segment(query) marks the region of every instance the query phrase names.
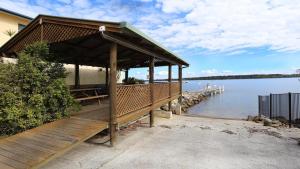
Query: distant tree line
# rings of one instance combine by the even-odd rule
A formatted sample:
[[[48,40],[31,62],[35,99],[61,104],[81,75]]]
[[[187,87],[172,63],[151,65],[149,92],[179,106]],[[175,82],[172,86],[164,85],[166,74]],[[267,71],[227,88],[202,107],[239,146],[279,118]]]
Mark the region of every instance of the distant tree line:
[[[271,78],[291,78],[300,77],[300,74],[251,74],[249,75],[234,75],[218,76],[214,76],[200,77],[196,77],[182,78],[185,80],[218,80],[235,79],[254,79]]]

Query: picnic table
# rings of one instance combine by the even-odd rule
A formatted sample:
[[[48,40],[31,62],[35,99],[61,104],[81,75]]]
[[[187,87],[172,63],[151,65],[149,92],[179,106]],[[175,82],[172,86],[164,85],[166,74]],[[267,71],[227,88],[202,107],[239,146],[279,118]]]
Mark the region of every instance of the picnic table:
[[[108,97],[108,95],[103,95],[99,94],[99,91],[102,89],[100,88],[84,88],[80,89],[71,89],[70,92],[72,93],[76,93],[76,94],[81,96],[75,99],[76,100],[80,102],[81,101],[97,99],[99,104],[101,104],[100,99]],[[93,93],[93,95],[90,94]],[[75,96],[76,98],[76,95]]]

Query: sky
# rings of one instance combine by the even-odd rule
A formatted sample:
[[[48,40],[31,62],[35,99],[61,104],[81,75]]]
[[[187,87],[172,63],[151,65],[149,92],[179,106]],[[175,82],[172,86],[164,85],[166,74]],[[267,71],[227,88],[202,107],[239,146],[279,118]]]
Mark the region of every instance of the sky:
[[[0,7],[24,14],[33,17],[39,14],[43,14],[110,21],[125,21],[139,29],[178,55],[183,59],[190,63],[190,67],[184,69],[183,76],[188,77],[221,75],[242,74],[295,73],[296,69],[300,68],[300,0],[122,0],[111,0],[111,1],[99,0],[0,0]],[[147,69],[130,70],[130,76],[135,76],[139,78],[146,78]],[[163,78],[167,77],[167,67],[155,69],[155,74],[156,78]],[[177,68],[173,67],[175,77]]]

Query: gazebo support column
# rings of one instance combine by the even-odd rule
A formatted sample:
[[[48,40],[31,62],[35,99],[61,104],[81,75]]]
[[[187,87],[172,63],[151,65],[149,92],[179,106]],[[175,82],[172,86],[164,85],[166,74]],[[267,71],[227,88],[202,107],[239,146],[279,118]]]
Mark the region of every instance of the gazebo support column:
[[[116,120],[116,99],[117,95],[116,91],[117,85],[117,77],[116,79],[117,73],[117,45],[116,43],[112,43],[110,49],[110,72],[109,89],[110,107],[110,142],[111,146],[113,146],[115,141]]]
[[[154,57],[151,56],[150,58],[149,67],[149,81],[150,85],[151,97],[151,103],[154,104],[154,97],[153,93],[154,87],[153,88],[154,78]],[[154,114],[153,110],[150,110],[150,127],[153,127],[154,121]]]
[[[181,111],[182,97],[182,65],[178,65],[178,73],[179,89],[179,95],[180,93],[178,100],[178,105],[176,107],[176,111],[175,111],[177,115],[181,115]]]
[[[107,89],[105,89],[108,94],[109,88],[109,71],[108,67],[110,66],[106,65],[105,68],[105,88]]]
[[[172,97],[171,94],[171,89],[172,75],[172,66],[170,63],[168,66],[168,75],[169,89],[169,97],[171,98]],[[169,101],[168,106],[169,111],[171,111],[171,107],[172,101]]]
[[[179,65],[178,67],[179,71],[178,69],[178,74],[180,89],[179,88],[180,91],[180,95],[182,95],[182,65]]]
[[[127,84],[128,80],[129,74],[129,69],[126,69],[125,72],[125,81]]]
[[[76,63],[75,66],[75,86],[76,90],[78,88],[80,88],[80,79],[79,70],[80,72],[79,68],[79,64]]]

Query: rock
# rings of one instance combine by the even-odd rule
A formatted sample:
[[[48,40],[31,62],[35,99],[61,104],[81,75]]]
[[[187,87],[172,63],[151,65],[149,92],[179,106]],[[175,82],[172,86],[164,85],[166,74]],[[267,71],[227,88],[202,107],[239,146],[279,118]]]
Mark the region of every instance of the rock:
[[[278,120],[272,120],[272,125],[271,126],[276,128],[282,126],[283,124]]]
[[[169,111],[169,109],[168,105],[164,105],[160,107],[162,109],[160,110]]]
[[[271,124],[271,127],[277,128],[281,126],[281,124],[278,124],[274,123],[276,124]]]
[[[253,119],[253,121],[258,123],[258,122],[262,121],[262,118],[258,116],[255,116]]]
[[[247,121],[254,121],[254,117],[249,115],[248,116]]]
[[[232,131],[228,130],[222,130],[221,132],[227,133],[228,134],[232,134],[236,135],[236,133]]]
[[[181,109],[178,109],[175,107],[175,109],[172,108],[171,110],[174,112],[177,110],[182,110],[180,111],[186,112],[188,108],[196,104],[199,104],[202,100],[206,99],[206,95],[202,92],[184,92],[182,96],[181,97],[182,101],[181,102]],[[162,107],[163,110],[168,110],[164,107]]]
[[[190,99],[189,101],[188,99],[187,104],[189,107],[194,105],[192,101]]]
[[[280,122],[280,124],[282,123],[278,120],[272,120],[272,124],[279,124]]]
[[[154,116],[164,118],[171,119],[172,117],[172,112],[170,111],[156,110],[154,112]]]
[[[172,103],[171,106],[171,111],[175,111],[176,109],[176,105],[179,103]]]
[[[170,129],[172,129],[172,127],[167,125],[160,125],[160,127]]]
[[[272,124],[272,120],[267,118],[266,118],[262,121],[264,122],[264,126],[271,126]]]
[[[205,130],[211,130],[211,127],[207,126],[199,126],[200,129]]]

